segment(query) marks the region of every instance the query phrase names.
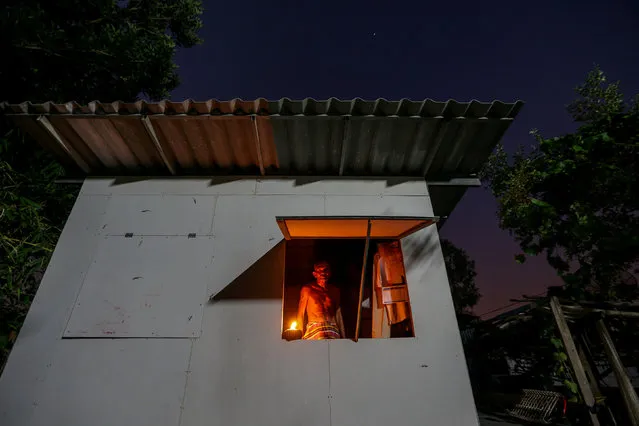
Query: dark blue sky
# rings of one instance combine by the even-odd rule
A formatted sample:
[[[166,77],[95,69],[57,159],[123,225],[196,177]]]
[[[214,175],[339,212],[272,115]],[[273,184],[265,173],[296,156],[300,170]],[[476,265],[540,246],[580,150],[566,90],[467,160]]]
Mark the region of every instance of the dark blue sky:
[[[260,1],[226,2],[205,0],[203,45],[177,53],[182,85],[172,93],[172,99],[289,98],[363,98],[459,100],[504,101],[524,100],[527,104],[503,139],[508,151],[514,151],[519,144],[529,145],[534,142],[528,133],[531,128],[539,128],[543,135],[554,136],[573,130],[574,126],[563,107],[574,98],[572,88],[581,82],[594,63],[598,63],[612,80],[621,80],[625,94],[639,93],[639,1],[619,0],[583,2],[570,0],[525,2],[501,1],[410,2],[384,1],[301,2]],[[511,298],[540,292],[558,280],[542,258],[519,265],[512,259],[518,248],[508,234],[497,227],[495,200],[484,189],[471,189],[443,228],[443,236],[465,249],[477,263],[477,283],[484,297],[474,311],[481,314],[508,304]]]

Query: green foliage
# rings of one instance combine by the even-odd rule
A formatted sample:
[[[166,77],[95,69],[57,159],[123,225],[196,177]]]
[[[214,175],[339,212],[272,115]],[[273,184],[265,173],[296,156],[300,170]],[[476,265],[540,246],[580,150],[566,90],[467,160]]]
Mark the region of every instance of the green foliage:
[[[627,103],[620,91],[618,83],[608,84],[603,72],[596,67],[587,77],[585,83],[575,88],[579,97],[566,108],[580,126],[574,133],[545,139],[536,129],[531,132],[537,143],[531,150],[518,149],[510,161],[502,146],[493,154],[481,175],[498,201],[499,226],[510,231],[524,252],[514,257],[517,262],[523,263],[527,255],[545,255],[548,262],[564,280],[565,295],[575,299],[616,300],[632,300],[638,296],[636,286],[625,285],[621,278],[639,260],[639,168],[639,109],[636,102]],[[557,338],[554,322],[537,320],[529,340],[535,342],[534,347],[510,348],[524,358],[534,356],[535,363],[561,380],[573,399],[579,399],[578,389],[567,362],[567,357],[561,341]]]
[[[0,98],[12,102],[32,101],[85,102],[97,99],[104,101],[121,100],[132,101],[142,94],[154,99],[166,97],[179,83],[177,68],[172,58],[177,47],[191,47],[201,42],[197,34],[202,24],[200,17],[203,11],[201,0],[131,0],[127,1],[105,0],[86,1],[72,0],[45,1],[41,0],[8,0],[0,17],[0,42],[2,46],[3,63],[0,67]]]
[[[441,244],[451,291],[456,313],[459,315],[466,313],[478,302],[481,296],[474,280],[476,276],[475,267],[475,263],[467,254],[463,249],[457,247],[447,240],[442,239]]]
[[[518,150],[510,162],[502,146],[495,152],[483,172],[483,177],[499,203],[498,215],[500,226],[510,231],[527,255],[545,254],[549,263],[564,280],[573,298],[624,299],[637,297],[636,291],[621,284],[620,275],[630,270],[639,258],[639,183],[639,109],[636,102],[626,103],[617,83],[608,84],[602,71],[596,68],[588,76],[584,84],[576,88],[579,98],[566,108],[581,125],[575,133],[549,138],[543,138],[537,130],[531,131],[538,144],[530,151]],[[520,263],[524,261],[524,254],[515,258]]]
[[[54,179],[62,173],[62,168],[42,150],[36,148],[31,140],[26,140],[15,130],[0,138],[0,228],[0,370],[3,365],[25,317],[47,265],[62,227],[67,217],[76,195],[76,189],[54,184]]]
[[[7,0],[0,18],[0,44],[3,56],[0,62],[0,101],[18,102],[75,101],[82,103],[97,99],[104,102],[118,100],[131,101],[143,96],[155,99],[167,97],[179,82],[173,57],[177,47],[189,48],[201,42],[197,33],[202,24],[200,18],[203,11],[201,0],[63,0],[55,1],[33,0]],[[0,260],[0,365],[1,369],[25,317],[77,193],[77,188],[55,184],[54,180],[64,173],[63,169],[31,139],[25,137],[0,117]]]

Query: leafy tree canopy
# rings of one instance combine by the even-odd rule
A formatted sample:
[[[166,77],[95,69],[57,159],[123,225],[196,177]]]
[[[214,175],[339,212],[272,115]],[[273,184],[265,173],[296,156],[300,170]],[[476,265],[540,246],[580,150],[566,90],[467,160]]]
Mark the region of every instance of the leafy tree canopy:
[[[476,275],[475,268],[475,263],[463,249],[457,247],[448,240],[442,239],[441,244],[447,272],[455,310],[458,315],[467,314],[472,307],[477,304],[481,296],[479,291],[475,284],[475,279]]]
[[[102,101],[134,100],[141,94],[155,100],[166,96],[180,83],[173,59],[176,47],[192,47],[201,41],[197,34],[202,24],[200,17],[203,10],[201,0],[131,0],[127,1],[105,0],[8,0],[0,17],[0,42],[3,58],[0,68],[0,100],[15,102],[29,101],[40,102],[52,100],[58,102],[77,101],[82,103],[98,99]]]
[[[481,175],[498,201],[498,215],[501,228],[509,230],[525,253],[515,257],[522,263],[527,255],[545,254],[549,263],[564,280],[573,297],[583,297],[609,299],[630,299],[636,297],[637,285],[625,285],[622,275],[631,270],[639,258],[639,108],[636,96],[634,102],[627,102],[620,91],[618,83],[609,83],[601,69],[595,68],[587,77],[585,83],[575,88],[579,98],[568,106],[567,110],[580,127],[573,133],[551,138],[542,137],[536,129],[532,133],[538,143],[531,151],[519,150],[509,162],[503,147],[498,147]]]
[[[191,47],[200,42],[197,33],[202,24],[200,18],[203,9],[200,0],[7,0],[0,16],[0,48],[3,56],[0,62],[0,101],[20,102],[25,101],[40,102],[52,100],[58,102],[77,101],[82,103],[97,99],[101,101],[134,100],[140,95],[155,99],[166,97],[179,83],[173,57],[177,47]],[[62,228],[73,204],[78,188],[55,184],[54,180],[64,173],[63,169],[33,141],[11,127],[6,117],[0,117],[0,264],[0,373],[29,308]]]

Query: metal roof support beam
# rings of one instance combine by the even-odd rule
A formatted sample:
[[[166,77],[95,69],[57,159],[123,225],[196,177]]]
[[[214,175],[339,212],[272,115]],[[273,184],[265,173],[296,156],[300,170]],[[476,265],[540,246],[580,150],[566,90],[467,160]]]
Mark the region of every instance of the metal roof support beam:
[[[348,146],[348,142],[350,139],[350,117],[344,117],[344,129],[341,146],[340,160],[339,169],[339,176],[343,176],[345,165],[347,150]]]
[[[265,179],[308,179],[317,179],[321,180],[325,179],[338,180],[384,180],[402,178],[395,176],[350,176],[344,177],[325,175],[321,176],[292,175],[294,176],[282,175],[273,175],[269,176],[265,176]],[[455,179],[436,181],[426,181],[427,186],[458,187],[478,187],[482,185],[478,178],[453,178]],[[60,184],[79,183],[83,183],[84,177],[63,176],[53,181]],[[258,175],[243,175],[237,177],[249,179]],[[414,180],[424,180],[423,177],[415,177]]]
[[[481,182],[479,178],[472,177],[470,178],[455,178],[445,181],[428,181],[426,182],[428,186],[446,186],[469,187],[481,187]]]
[[[75,150],[67,145],[54,127],[47,118],[46,116],[40,115],[37,119],[37,121],[46,131],[62,148],[78,165],[83,171],[83,172],[88,174],[90,169],[88,165]]]
[[[258,161],[259,165],[260,173],[263,177],[265,175],[265,171],[263,159],[262,154],[261,144],[259,135],[259,131],[257,123],[256,116],[252,115],[251,118],[253,125],[255,133],[255,138],[257,154]]]
[[[64,177],[56,179],[54,181],[55,184],[83,184],[85,179],[86,178],[69,178]]]
[[[428,147],[429,151],[427,157],[424,162],[422,170],[422,175],[426,176],[428,173],[436,155],[451,125],[452,125],[450,120],[441,120],[437,122],[437,134],[435,140],[432,145]]]
[[[162,147],[148,116],[144,115],[145,116],[141,116],[141,120],[144,126],[149,137],[152,141],[160,155],[165,165],[174,176],[176,173],[175,169],[168,159]]]
[[[369,218],[367,225],[367,233],[364,251],[363,262],[361,274],[358,303],[357,319],[354,340],[356,342],[358,341],[360,332],[361,324],[362,307],[363,299],[363,295],[366,273],[368,256],[370,243],[371,227],[371,221]]]

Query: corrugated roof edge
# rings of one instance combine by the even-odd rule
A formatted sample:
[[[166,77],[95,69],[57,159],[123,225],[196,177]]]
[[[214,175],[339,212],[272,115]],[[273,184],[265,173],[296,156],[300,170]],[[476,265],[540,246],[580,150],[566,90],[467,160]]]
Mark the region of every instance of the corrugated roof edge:
[[[325,100],[317,100],[310,98],[295,100],[284,98],[277,100],[267,100],[263,98],[248,101],[236,98],[226,101],[211,99],[204,101],[194,101],[190,99],[180,102],[165,100],[157,102],[140,101],[129,103],[118,101],[107,103],[96,101],[83,105],[76,102],[58,103],[51,102],[39,103],[24,102],[17,104],[4,102],[0,103],[0,111],[7,115],[77,115],[81,116],[122,115],[225,115],[306,116],[344,116],[421,117],[514,119],[524,104],[523,100],[508,103],[497,100],[490,102],[482,102],[475,100],[468,102],[460,102],[452,99],[445,102],[439,102],[429,99],[414,101],[407,99],[392,101],[381,98],[374,100],[365,100],[358,98],[347,100],[332,98]]]

